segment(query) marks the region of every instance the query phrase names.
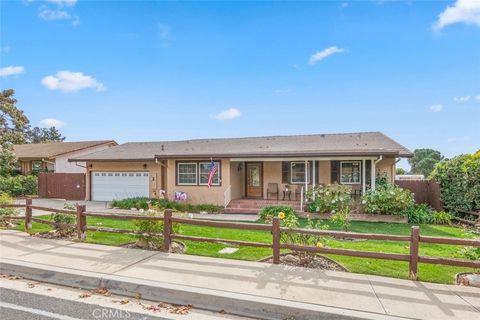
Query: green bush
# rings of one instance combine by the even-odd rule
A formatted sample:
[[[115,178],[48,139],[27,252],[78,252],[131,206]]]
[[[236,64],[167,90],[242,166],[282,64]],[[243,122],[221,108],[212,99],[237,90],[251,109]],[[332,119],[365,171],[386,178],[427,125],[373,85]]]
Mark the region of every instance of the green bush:
[[[279,217],[282,219],[280,220],[295,222],[291,219],[295,218],[296,220],[297,218],[295,211],[291,207],[285,206],[267,206],[269,207],[264,207],[259,213],[260,218],[263,222],[270,223],[274,217]]]
[[[369,190],[366,192],[362,198],[363,207],[365,212],[371,214],[403,215],[404,215],[404,210],[414,205],[414,201],[413,194],[408,190],[403,189],[396,185],[386,185],[377,187],[375,191]]]
[[[33,195],[38,194],[38,177],[31,175],[26,176],[20,175],[15,176],[0,176],[0,192],[6,193],[12,196]]]
[[[50,214],[53,222],[55,223],[54,227],[57,232],[62,236],[68,236],[74,232],[75,230],[74,224],[76,223],[76,216],[72,214],[68,214],[55,212]],[[64,209],[67,210],[75,210],[75,206],[65,203],[64,205]]]
[[[171,201],[164,199],[141,197],[134,197],[120,200],[116,200],[112,201],[112,206],[123,209],[129,209],[133,208],[146,210],[152,208],[156,208],[160,210],[169,209],[182,212],[204,212],[213,213],[222,211],[223,207],[215,205],[209,204],[197,204],[197,205],[180,202]]]
[[[320,186],[316,187],[307,191],[306,195],[308,203],[307,208],[308,212],[330,213],[334,213],[339,211],[350,206],[351,200],[350,192],[350,188],[347,186],[336,184],[328,184],[330,185]]]
[[[480,210],[480,150],[473,154],[460,155],[449,160],[444,160],[436,164],[435,168],[431,176],[435,180],[440,184],[441,195],[444,206],[450,210],[457,210],[476,211]]]
[[[134,220],[134,226],[135,230],[142,232],[138,237],[137,245],[148,248],[157,250],[163,247],[164,240],[162,235],[163,229],[164,224],[162,220]],[[180,225],[176,223],[172,224],[173,233],[179,234],[180,229]],[[145,215],[150,216],[158,216],[158,213],[154,212],[146,212]],[[157,233],[161,235],[155,235],[151,233]]]
[[[331,217],[330,216],[330,221],[341,228],[343,230],[347,232],[349,228],[351,223],[350,222],[350,209],[349,207],[345,207],[333,213]]]
[[[0,193],[0,205],[14,204],[13,203],[13,199],[6,193],[2,193],[4,192]],[[0,208],[0,216],[7,216],[14,215],[15,213],[15,209],[13,208]]]
[[[414,224],[450,224],[452,218],[452,214],[442,211],[435,211],[426,204],[414,204],[402,212],[408,217],[408,222]]]

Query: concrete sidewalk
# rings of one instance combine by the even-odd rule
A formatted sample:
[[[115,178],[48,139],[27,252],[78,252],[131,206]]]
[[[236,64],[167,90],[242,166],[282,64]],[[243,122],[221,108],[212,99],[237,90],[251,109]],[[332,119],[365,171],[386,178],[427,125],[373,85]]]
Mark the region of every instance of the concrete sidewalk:
[[[81,283],[87,286],[100,285],[92,282],[95,277],[102,277],[101,284],[108,286],[119,294],[133,294],[142,290],[152,300],[170,297],[188,302],[189,297],[196,301],[192,304],[209,309],[224,309],[233,313],[274,319],[282,312],[293,312],[297,319],[322,319],[319,314],[331,319],[386,319],[399,317],[414,319],[480,319],[480,289],[419,282],[359,274],[336,272],[328,272],[303,268],[235,260],[163,253],[73,242],[33,238],[21,232],[0,231],[0,260],[3,271],[30,270],[33,278],[33,269],[40,268],[45,271],[37,272],[38,280],[56,282],[59,278],[68,281],[68,274],[80,274],[84,276]]]

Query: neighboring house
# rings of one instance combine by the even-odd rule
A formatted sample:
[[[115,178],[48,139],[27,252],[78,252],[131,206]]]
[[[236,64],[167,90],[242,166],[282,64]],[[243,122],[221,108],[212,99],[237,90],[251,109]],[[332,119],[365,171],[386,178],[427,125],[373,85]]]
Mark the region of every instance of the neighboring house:
[[[44,171],[64,173],[86,173],[86,163],[82,162],[72,163],[67,160],[72,157],[78,157],[95,152],[104,150],[119,144],[112,140],[104,140],[102,141],[59,142],[32,144],[14,145],[13,150],[18,160],[17,169],[23,174],[28,174],[33,171],[39,172]]]
[[[175,192],[184,192],[187,196],[187,203],[208,203],[226,206],[233,199],[251,198],[260,199],[267,199],[269,184],[278,186],[279,194],[268,194],[269,198],[283,198],[283,190],[287,184],[293,190],[291,196],[293,201],[301,193],[315,185],[337,183],[352,186],[352,192],[364,192],[368,187],[375,188],[375,178],[380,174],[385,174],[392,183],[395,175],[395,165],[401,157],[412,157],[412,152],[378,131],[361,133],[282,136],[218,139],[204,139],[180,141],[148,142],[125,143],[106,150],[79,157],[71,157],[70,162],[87,162],[87,199],[106,201],[136,196],[158,197],[164,194],[168,199],[175,199]],[[209,188],[207,184],[211,159],[217,164],[218,170],[214,178],[214,185]]]

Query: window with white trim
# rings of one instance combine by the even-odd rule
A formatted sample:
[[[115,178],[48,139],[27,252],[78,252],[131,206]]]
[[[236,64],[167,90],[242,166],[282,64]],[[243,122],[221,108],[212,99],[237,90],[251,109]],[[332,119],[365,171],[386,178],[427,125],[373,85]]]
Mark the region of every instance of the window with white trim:
[[[361,161],[341,161],[340,166],[340,183],[343,184],[360,184],[361,182]]]
[[[208,180],[210,173],[210,168],[211,162],[199,162],[199,185],[206,185],[208,184]],[[216,169],[216,170],[215,174],[212,180],[212,185],[220,185],[220,181],[219,176],[220,166],[219,162],[214,162]]]
[[[291,169],[291,182],[292,184],[296,184],[305,183],[306,175],[306,167],[305,162],[292,162],[290,163]],[[307,183],[308,183],[310,179],[309,175],[307,175]]]
[[[180,163],[177,163],[177,181],[178,185],[196,185],[197,183],[197,163],[195,162],[184,162]]]

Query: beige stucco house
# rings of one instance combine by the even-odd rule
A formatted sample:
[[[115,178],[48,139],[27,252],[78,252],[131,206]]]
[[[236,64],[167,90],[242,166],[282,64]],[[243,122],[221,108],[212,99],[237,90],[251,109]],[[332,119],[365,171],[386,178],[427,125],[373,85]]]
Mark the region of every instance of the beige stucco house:
[[[34,171],[40,172],[43,171],[62,173],[86,173],[86,163],[80,162],[75,163],[68,161],[69,158],[82,156],[107,149],[114,146],[118,145],[114,140],[103,140],[101,141],[89,141],[67,142],[58,142],[31,144],[13,145],[13,151],[18,160],[17,165],[17,170],[24,174],[28,174]]]
[[[252,199],[282,199],[287,186],[290,192],[285,194],[290,200],[298,199],[299,195],[315,185],[337,183],[351,186],[352,192],[360,194],[370,188],[375,188],[375,178],[379,175],[384,175],[393,182],[396,164],[400,158],[413,155],[409,150],[380,132],[365,132],[359,133],[326,134],[217,139],[203,139],[179,141],[147,142],[126,143],[101,151],[78,157],[69,158],[71,162],[85,162],[87,166],[87,199],[106,201],[134,196],[165,197],[175,199],[175,193],[186,195],[186,201],[192,203],[207,203],[227,206],[232,200],[245,198]],[[211,187],[207,186],[208,177],[211,160],[215,162],[218,168]],[[277,188],[277,192],[270,192]]]

